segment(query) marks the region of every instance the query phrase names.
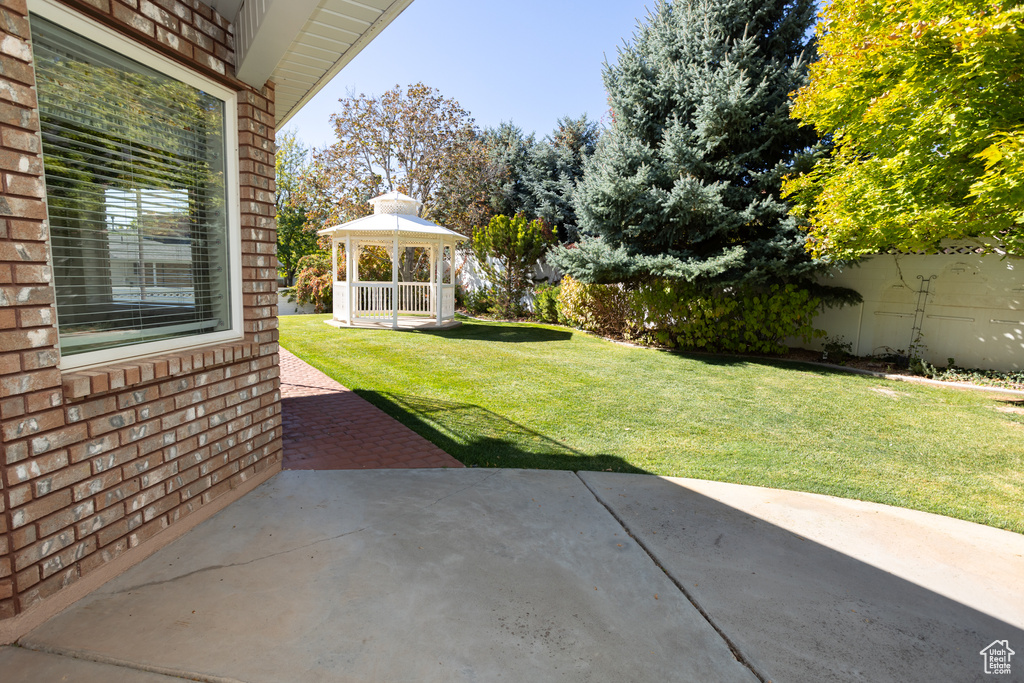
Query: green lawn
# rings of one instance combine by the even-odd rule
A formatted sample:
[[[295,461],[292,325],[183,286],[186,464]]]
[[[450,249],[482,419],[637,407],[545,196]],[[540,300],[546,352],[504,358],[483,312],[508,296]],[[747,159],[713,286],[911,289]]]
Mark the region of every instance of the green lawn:
[[[636,472],[700,478],[829,494],[926,510],[1024,533],[1024,418],[1021,397],[968,390],[937,388],[843,373],[801,364],[742,358],[676,354],[624,346],[563,328],[534,325],[469,322],[451,331],[401,332],[332,328],[321,315],[281,317],[281,344],[444,449],[466,465]]]

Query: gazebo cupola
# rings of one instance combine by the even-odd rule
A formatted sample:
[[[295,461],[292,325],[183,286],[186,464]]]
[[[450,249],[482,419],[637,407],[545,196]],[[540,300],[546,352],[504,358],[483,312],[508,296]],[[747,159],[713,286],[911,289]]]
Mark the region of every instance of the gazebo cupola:
[[[456,244],[467,239],[457,233],[417,216],[422,203],[399,192],[390,192],[370,200],[374,214],[319,231],[331,239],[333,286],[333,319],[327,323],[339,326],[404,327],[446,327],[459,325],[454,319],[455,293],[453,263]]]

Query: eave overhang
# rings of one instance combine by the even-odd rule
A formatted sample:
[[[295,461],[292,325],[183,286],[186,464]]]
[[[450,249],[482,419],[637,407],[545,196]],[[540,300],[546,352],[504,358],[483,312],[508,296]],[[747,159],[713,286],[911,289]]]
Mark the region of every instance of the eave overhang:
[[[235,16],[236,74],[239,79],[259,89],[269,80],[275,85],[275,123],[280,128],[410,4],[414,0],[244,0]]]

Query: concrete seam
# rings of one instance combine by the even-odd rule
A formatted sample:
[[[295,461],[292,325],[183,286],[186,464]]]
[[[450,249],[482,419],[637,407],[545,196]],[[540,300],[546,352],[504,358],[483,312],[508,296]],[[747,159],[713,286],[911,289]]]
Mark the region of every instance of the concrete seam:
[[[737,645],[712,618],[708,612],[682,584],[666,568],[658,559],[651,549],[636,535],[625,521],[607,504],[600,497],[580,475],[579,471],[573,472],[581,482],[594,497],[597,502],[602,505],[623,529],[638,545],[693,606],[705,620],[723,640],[737,661],[744,665],[762,683],[771,683],[771,681],[757,670],[753,664],[742,652]]]
[[[86,651],[70,650],[55,647],[43,646],[28,647],[23,645],[18,645],[24,649],[53,655],[135,670],[203,683],[246,683],[238,679],[200,673],[165,667],[135,663]]]

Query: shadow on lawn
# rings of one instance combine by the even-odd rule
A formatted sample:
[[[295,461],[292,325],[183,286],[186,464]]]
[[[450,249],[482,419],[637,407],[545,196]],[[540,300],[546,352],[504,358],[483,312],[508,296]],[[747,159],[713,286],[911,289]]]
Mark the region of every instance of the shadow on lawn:
[[[872,375],[862,372],[856,369],[822,363],[814,360],[787,358],[771,356],[736,355],[695,351],[683,351],[672,349],[658,349],[662,352],[683,359],[699,362],[705,365],[721,367],[761,366],[781,369],[798,371],[825,376],[840,375],[848,377],[857,377],[869,379],[877,379]]]
[[[487,342],[526,343],[568,341],[572,339],[575,330],[568,328],[541,327],[531,323],[524,324],[471,320],[463,320],[463,325],[455,328],[436,330],[427,328],[414,330],[414,334],[423,334],[446,338]],[[750,355],[707,352],[651,347],[646,347],[647,351],[664,353],[682,359],[698,362],[708,366],[727,367],[739,367],[752,365],[799,371],[824,376],[834,375],[871,377],[855,370],[798,358],[783,358],[767,355]]]
[[[362,390],[354,392],[444,450],[467,466],[545,469],[607,471],[644,474],[648,472],[631,464],[619,457],[605,454],[592,455],[581,452],[530,428],[474,404],[452,402],[415,396]]]
[[[531,323],[525,324],[469,320],[463,320],[463,325],[456,328],[437,330],[427,328],[414,330],[413,333],[456,339],[486,342],[527,343],[568,341],[572,339],[574,331],[569,328],[558,329],[538,326]],[[803,359],[783,358],[766,355],[729,354],[651,347],[646,347],[647,351],[665,353],[678,358],[699,362],[708,366],[731,367],[755,365],[806,372],[819,375],[837,375],[870,377],[854,370]]]
[[[555,329],[530,325],[508,324],[471,321],[463,321],[463,325],[455,328],[438,330],[427,329],[417,329],[415,333],[454,339],[488,342],[519,343],[529,343],[563,341],[569,341],[573,335],[572,331],[565,329]]]

